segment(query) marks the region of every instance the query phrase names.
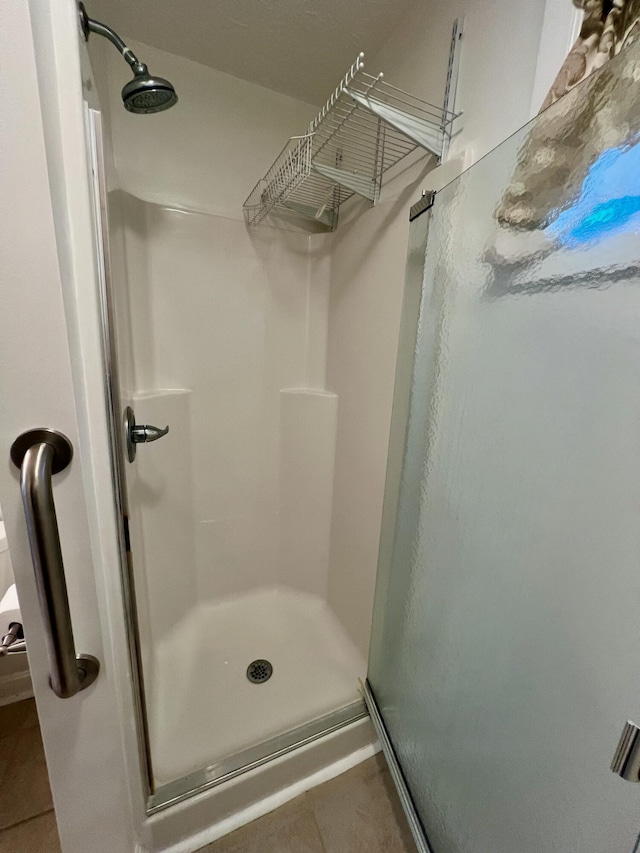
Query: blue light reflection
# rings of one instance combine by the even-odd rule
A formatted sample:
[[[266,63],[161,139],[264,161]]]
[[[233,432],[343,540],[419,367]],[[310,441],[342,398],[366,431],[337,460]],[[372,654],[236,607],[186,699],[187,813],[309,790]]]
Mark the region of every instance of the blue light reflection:
[[[606,237],[627,231],[640,231],[640,143],[631,147],[607,149],[590,168],[584,181],[580,194],[571,206],[562,212],[545,231],[549,236],[558,240],[565,246],[573,248],[595,243]]]

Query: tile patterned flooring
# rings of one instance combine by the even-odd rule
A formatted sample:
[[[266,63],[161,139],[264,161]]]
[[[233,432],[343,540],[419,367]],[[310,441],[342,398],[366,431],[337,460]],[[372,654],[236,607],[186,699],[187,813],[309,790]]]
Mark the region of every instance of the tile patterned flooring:
[[[34,700],[30,699],[0,707],[0,853],[60,853],[61,849],[59,843],[43,748]]]
[[[202,849],[199,853],[415,853],[415,848],[384,759],[380,754],[342,775],[308,792],[276,810]],[[35,704],[33,699],[0,707],[0,853],[61,853]]]
[[[384,759],[380,754],[342,775],[310,791],[270,813],[205,847],[198,853],[415,853],[416,849]]]

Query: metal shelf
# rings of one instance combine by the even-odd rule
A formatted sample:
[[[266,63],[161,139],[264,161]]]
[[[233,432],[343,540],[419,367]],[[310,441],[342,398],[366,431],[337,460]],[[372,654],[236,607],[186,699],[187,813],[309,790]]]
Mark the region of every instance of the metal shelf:
[[[249,227],[259,226],[273,212],[284,211],[311,219],[327,230],[335,230],[340,205],[356,194],[375,204],[379,197],[383,174],[418,147],[440,159],[451,135],[451,125],[459,114],[430,104],[386,82],[382,73],[374,76],[364,71],[364,54],[360,53],[305,135],[291,138],[267,173],[256,185],[243,205],[245,220]]]

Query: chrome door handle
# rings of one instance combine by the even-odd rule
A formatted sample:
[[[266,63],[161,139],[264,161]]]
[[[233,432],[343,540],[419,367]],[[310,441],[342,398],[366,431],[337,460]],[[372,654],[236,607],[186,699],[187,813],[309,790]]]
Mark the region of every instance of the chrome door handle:
[[[87,654],[76,654],[52,486],[52,475],[65,469],[71,461],[73,451],[71,442],[62,434],[47,427],[23,432],[11,445],[11,459],[20,470],[20,487],[41,612],[45,624],[47,649],[50,667],[50,684],[53,691],[59,698],[69,698],[93,683],[98,676],[100,665],[96,658]]]
[[[127,405],[124,415],[124,428],[128,462],[134,462],[136,455],[136,445],[139,443],[146,443],[155,441],[164,436],[169,432],[168,424],[164,429],[156,427],[152,425],[138,425],[135,421],[135,413],[131,407]]]

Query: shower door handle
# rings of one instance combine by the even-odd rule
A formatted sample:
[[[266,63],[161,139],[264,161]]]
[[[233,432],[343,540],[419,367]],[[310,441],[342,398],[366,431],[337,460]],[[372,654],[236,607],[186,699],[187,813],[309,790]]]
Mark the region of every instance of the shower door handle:
[[[134,410],[128,405],[125,410],[124,419],[124,428],[128,462],[134,462],[136,455],[136,444],[153,442],[166,435],[169,431],[168,425],[164,428],[159,428],[152,425],[140,425],[136,424]]]
[[[62,434],[47,427],[23,432],[11,445],[11,459],[20,470],[20,487],[39,601],[46,630],[46,641],[50,667],[50,687],[59,698],[69,698],[93,683],[98,676],[100,665],[96,658],[87,654],[76,654],[52,486],[52,475],[64,470],[71,461],[73,450],[70,441]]]

